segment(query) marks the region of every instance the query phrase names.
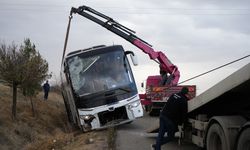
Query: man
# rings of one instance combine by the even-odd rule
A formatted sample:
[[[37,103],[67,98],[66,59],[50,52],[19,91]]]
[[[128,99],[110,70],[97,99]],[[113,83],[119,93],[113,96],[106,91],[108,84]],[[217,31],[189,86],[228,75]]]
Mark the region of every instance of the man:
[[[182,125],[186,122],[187,116],[187,102],[188,98],[187,98],[186,94],[188,94],[188,88],[184,87],[180,92],[175,94],[171,95],[163,108],[160,114],[160,125],[158,135],[156,140],[156,144],[151,145],[151,148],[156,150],[160,150],[161,149],[161,145],[165,144],[170,141],[173,140],[176,130],[177,132],[178,126],[178,125]],[[167,137],[165,138],[164,136],[167,131]]]
[[[44,85],[43,84],[44,96],[44,100],[47,100],[48,98],[48,94],[50,90],[50,86],[48,82],[48,79]]]

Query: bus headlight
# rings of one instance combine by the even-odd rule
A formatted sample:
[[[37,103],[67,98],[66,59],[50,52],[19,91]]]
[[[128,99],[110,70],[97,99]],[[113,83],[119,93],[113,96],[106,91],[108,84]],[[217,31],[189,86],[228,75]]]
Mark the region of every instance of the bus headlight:
[[[92,122],[92,120],[96,117],[93,115],[81,115],[80,118],[84,120],[84,121],[88,123]]]
[[[91,123],[93,120],[94,118],[95,120],[95,116],[90,114],[88,115],[80,115],[80,119],[84,120],[84,122],[83,127],[84,131],[88,131],[91,130],[92,126]]]
[[[137,107],[140,105],[140,101],[136,101],[131,103],[130,103],[128,107],[130,109]]]

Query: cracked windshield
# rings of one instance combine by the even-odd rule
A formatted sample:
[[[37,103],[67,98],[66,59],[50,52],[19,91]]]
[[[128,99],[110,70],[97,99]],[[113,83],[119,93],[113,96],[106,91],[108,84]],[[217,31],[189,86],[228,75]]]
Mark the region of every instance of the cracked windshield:
[[[75,56],[69,59],[68,61],[70,76],[74,91],[78,94],[81,95],[85,95],[122,86],[129,84],[132,82],[131,74],[130,70],[126,67],[127,62],[124,63],[124,55],[122,51],[112,51],[114,52],[105,53],[97,55],[91,57],[87,57]]]

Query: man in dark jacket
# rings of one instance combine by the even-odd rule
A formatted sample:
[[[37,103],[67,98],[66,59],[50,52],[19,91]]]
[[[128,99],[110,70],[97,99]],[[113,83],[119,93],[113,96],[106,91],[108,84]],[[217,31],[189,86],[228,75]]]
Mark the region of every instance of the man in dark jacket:
[[[156,150],[160,150],[161,149],[161,145],[165,144],[173,139],[176,131],[177,131],[178,127],[178,125],[183,125],[184,122],[185,124],[187,117],[187,102],[188,98],[187,98],[186,94],[188,94],[188,88],[184,87],[179,93],[174,94],[170,96],[162,110],[160,114],[160,125],[157,139],[156,140],[156,144],[154,144],[153,143],[152,148]],[[165,139],[164,136],[167,131],[167,136]]]
[[[44,85],[43,84],[44,96],[44,100],[47,100],[48,98],[48,94],[50,90],[50,86],[48,82],[48,79]]]

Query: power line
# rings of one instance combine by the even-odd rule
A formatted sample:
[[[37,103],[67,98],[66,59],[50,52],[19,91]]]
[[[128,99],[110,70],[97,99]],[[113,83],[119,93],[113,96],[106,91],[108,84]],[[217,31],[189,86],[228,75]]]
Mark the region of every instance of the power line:
[[[173,16],[177,15],[184,16],[245,16],[250,15],[250,13],[176,13],[158,12],[125,12],[113,11],[111,12],[103,12],[106,13],[114,14],[127,15],[131,14],[138,15],[166,15]],[[7,9],[1,9],[0,12],[4,12],[3,13],[7,12],[11,13],[22,12],[31,12],[38,11],[42,11],[45,9],[34,9],[36,8],[22,9],[22,8],[20,9],[11,10]],[[64,13],[65,11],[66,10],[54,9],[46,9],[46,11],[42,13],[51,13],[55,12],[60,13]]]
[[[216,8],[188,8],[156,7],[144,7],[146,8],[138,7],[126,7],[106,6],[108,7],[103,6],[101,7],[96,7],[103,9],[105,13],[126,14],[150,15],[215,15],[219,16],[219,15],[223,16],[228,15],[250,15],[250,9],[248,8],[220,8],[222,9]],[[38,10],[42,10],[46,9],[46,12],[66,12],[61,8],[66,9],[68,6],[64,4],[52,4],[36,3],[38,4],[32,3],[2,3],[1,6],[0,12],[5,12],[22,11],[27,12]],[[109,10],[112,9],[114,10]]]
[[[250,11],[250,8],[230,8],[232,7],[224,8],[194,8],[174,7],[129,7],[111,6],[97,6],[96,8],[118,9],[127,9],[144,10],[150,10],[169,9],[174,10],[172,9],[181,10],[219,10],[217,11],[225,10],[240,11],[238,10]],[[40,6],[38,7],[43,6],[60,7],[64,6],[63,7],[69,6],[65,4],[56,4],[38,3],[11,3],[5,2],[1,3],[0,1],[0,3],[3,7],[4,5],[7,6]]]
[[[200,74],[188,79],[183,81],[177,84],[181,84],[194,79],[209,73],[219,69],[223,67],[227,66],[236,62],[244,59],[248,57],[250,57],[250,55],[247,55],[243,57],[230,62],[215,68],[208,71]]]

